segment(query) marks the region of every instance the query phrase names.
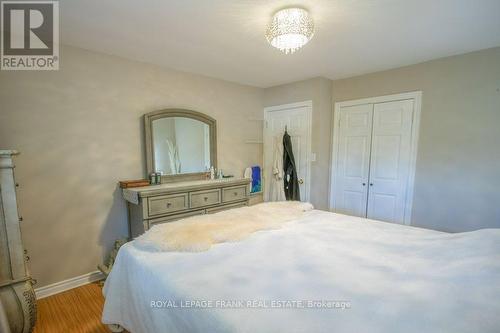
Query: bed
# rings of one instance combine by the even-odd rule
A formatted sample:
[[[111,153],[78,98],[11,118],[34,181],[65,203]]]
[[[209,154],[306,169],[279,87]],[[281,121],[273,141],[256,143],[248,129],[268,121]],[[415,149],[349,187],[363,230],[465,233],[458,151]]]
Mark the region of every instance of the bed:
[[[277,230],[259,231],[240,241],[217,244],[203,252],[152,252],[137,246],[133,240],[120,249],[114,266],[104,286],[105,303],[102,320],[106,324],[117,324],[134,333],[161,332],[380,332],[500,332],[500,229],[487,229],[464,233],[452,234],[370,220],[316,210],[311,210]]]

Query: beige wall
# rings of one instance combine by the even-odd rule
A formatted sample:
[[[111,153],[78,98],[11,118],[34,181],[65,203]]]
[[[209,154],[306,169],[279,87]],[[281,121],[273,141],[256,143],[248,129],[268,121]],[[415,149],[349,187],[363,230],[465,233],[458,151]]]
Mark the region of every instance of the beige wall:
[[[317,78],[265,89],[264,106],[277,105],[313,99],[313,152],[317,152],[318,161],[312,165],[312,202],[322,210],[327,207],[331,142],[331,122],[332,110],[331,101],[335,102],[419,90],[423,91],[423,98],[412,223],[417,226],[446,231],[457,232],[489,227],[500,227],[500,52],[500,47],[473,53],[441,59],[397,69],[335,81]]]
[[[446,231],[464,231],[490,227],[500,227],[500,48],[496,48],[463,55],[441,59],[406,67],[333,82],[333,97],[335,102],[381,95],[420,90],[423,94],[412,220],[412,225]]]
[[[314,130],[312,134],[312,152],[316,154],[316,161],[311,163],[311,201],[317,209],[328,209],[328,177],[328,172],[330,164],[330,152],[329,143],[331,139],[330,127],[332,111],[332,81],[325,78],[315,78],[289,84],[272,87],[264,90],[264,106],[273,106],[303,101],[312,100],[313,106],[312,126]]]
[[[206,113],[218,121],[218,143],[219,167],[240,177],[245,167],[262,163],[262,146],[243,143],[261,131],[261,124],[246,119],[260,117],[262,113],[262,90],[246,86],[179,72],[65,46],[61,51],[61,70],[52,72],[0,72],[0,149],[15,148],[22,153],[16,160],[16,177],[21,186],[19,190],[19,207],[24,220],[22,224],[23,237],[31,258],[30,267],[39,287],[96,270],[96,265],[102,261],[114,239],[127,234],[127,221],[125,205],[116,186],[118,180],[144,177],[143,140],[141,117],[144,113],[164,108],[174,107],[190,109]]]
[[[311,200],[320,210],[328,207],[332,101],[338,101],[418,90],[424,91],[415,191],[413,224],[438,230],[459,231],[488,227],[500,227],[500,129],[500,48],[444,59],[407,67],[333,82],[322,77],[265,89],[260,89],[170,70],[70,47],[63,47],[61,51],[62,67],[58,72],[0,72],[0,149],[17,148],[23,153],[17,158],[16,176],[21,185],[19,192],[20,211],[24,218],[22,228],[24,240],[31,257],[30,269],[39,282],[38,287],[92,271],[102,261],[114,239],[127,234],[126,209],[116,185],[117,180],[139,178],[144,175],[142,114],[159,109],[171,107],[187,108],[206,113],[218,120],[218,163],[225,171],[240,175],[246,166],[262,163],[262,146],[243,143],[262,136],[261,124],[247,119],[262,117],[262,107],[308,100],[313,100],[313,150],[317,155],[317,161],[312,163]]]

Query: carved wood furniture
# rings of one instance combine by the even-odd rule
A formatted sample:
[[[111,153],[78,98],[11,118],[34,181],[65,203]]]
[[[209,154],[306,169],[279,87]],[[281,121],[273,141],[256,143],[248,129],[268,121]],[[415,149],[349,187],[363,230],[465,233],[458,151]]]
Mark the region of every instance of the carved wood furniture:
[[[206,180],[207,172],[199,163],[186,167],[191,163],[190,158],[202,154],[207,167],[217,168],[217,133],[216,120],[204,114],[190,110],[176,109],[166,109],[149,113],[144,116],[147,174],[159,171],[158,156],[162,162],[166,156],[164,141],[169,141],[174,146],[179,148],[178,152],[181,156],[180,160],[175,159],[172,148],[167,157],[171,163],[170,172],[161,176],[163,184],[144,187],[122,189],[122,193],[128,204],[129,222],[129,234],[131,238],[135,238],[149,229],[156,224],[169,222],[191,216],[209,213],[249,205],[249,185],[252,180],[245,178],[238,179],[229,178]],[[203,129],[203,139],[193,128],[199,128],[200,124]],[[187,119],[192,128],[181,126]],[[185,170],[172,170],[172,167],[177,168],[179,163]],[[167,123],[160,125],[165,120],[169,122],[173,120],[175,124]],[[202,151],[195,148],[204,147]],[[186,137],[186,133],[194,134]]]
[[[123,195],[128,204],[130,237],[135,238],[156,224],[170,222],[190,216],[212,213],[238,207],[247,206],[249,201],[248,185],[252,180],[244,178],[242,179],[228,179],[185,181],[169,183],[145,187],[123,189]]]
[[[36,300],[29,273],[26,264],[27,257],[22,242],[20,229],[16,195],[16,185],[14,177],[12,156],[19,154],[12,150],[0,150],[0,300],[5,313],[12,333],[26,333],[31,332],[34,326],[36,318]],[[0,327],[5,324],[1,322]]]

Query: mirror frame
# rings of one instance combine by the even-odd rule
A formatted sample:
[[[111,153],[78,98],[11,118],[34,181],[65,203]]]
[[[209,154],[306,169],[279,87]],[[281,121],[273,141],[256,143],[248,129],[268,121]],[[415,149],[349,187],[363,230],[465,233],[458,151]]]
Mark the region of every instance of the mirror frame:
[[[155,166],[154,155],[154,148],[152,128],[152,121],[160,119],[174,117],[181,117],[188,118],[200,121],[208,125],[210,133],[210,156],[211,164],[217,169],[217,128],[215,119],[199,112],[183,109],[165,109],[151,112],[144,115],[144,123],[145,145],[147,178],[149,178],[149,174],[155,171],[154,164]],[[198,180],[206,178],[207,172],[177,174],[175,175],[162,175],[162,182],[168,182],[188,180]]]

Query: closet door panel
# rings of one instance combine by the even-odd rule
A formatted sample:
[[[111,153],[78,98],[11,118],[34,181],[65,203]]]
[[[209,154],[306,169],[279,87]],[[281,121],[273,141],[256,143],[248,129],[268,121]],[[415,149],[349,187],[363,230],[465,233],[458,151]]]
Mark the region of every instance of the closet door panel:
[[[404,223],[404,212],[410,160],[411,133],[413,110],[413,100],[398,101],[374,104],[373,115],[373,127],[369,183],[367,218],[399,223]]]
[[[269,112],[266,117],[266,121],[264,131],[265,140],[266,144],[264,148],[265,162],[264,173],[265,183],[271,184],[273,177],[272,161],[274,161],[274,140],[278,140],[278,144],[282,145],[285,128],[290,136],[295,160],[297,173],[299,181],[300,197],[301,201],[309,201],[309,190],[310,182],[308,178],[310,174],[310,160],[308,154],[310,142],[310,118],[307,107],[295,108]],[[270,192],[272,186],[268,186],[266,193],[266,202],[272,196]]]
[[[356,106],[344,107],[340,109],[339,145],[338,150],[337,180],[338,196],[336,211],[340,213],[362,217],[366,217],[367,201],[367,190],[369,171],[371,138],[372,116],[373,104],[366,104]]]

